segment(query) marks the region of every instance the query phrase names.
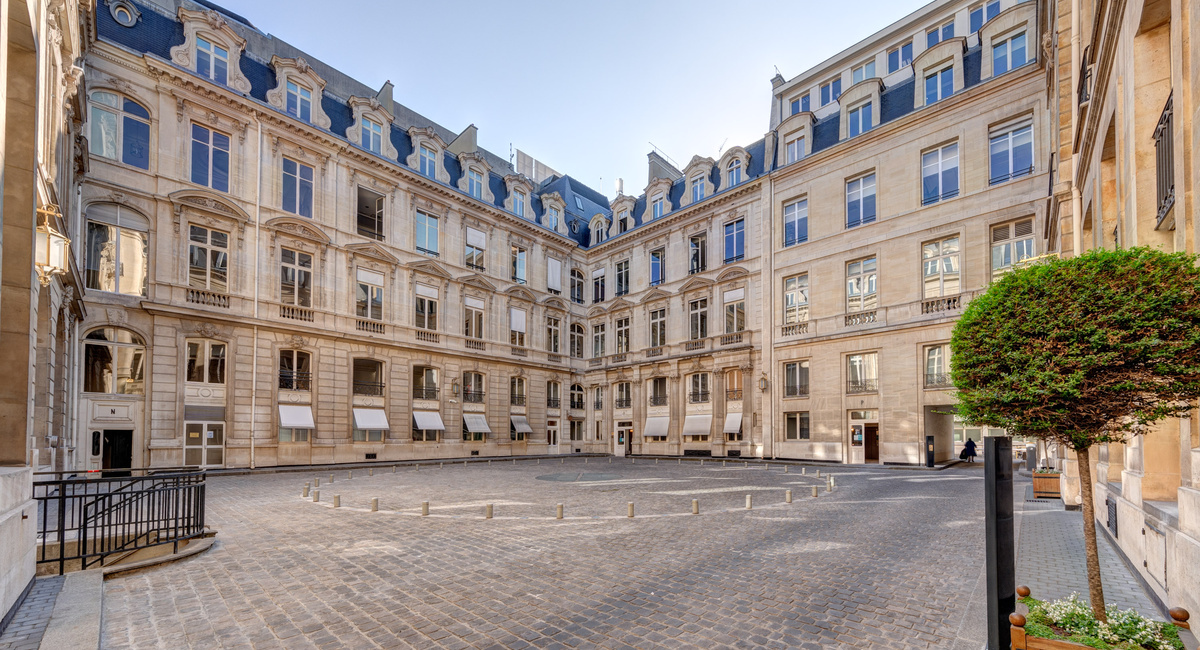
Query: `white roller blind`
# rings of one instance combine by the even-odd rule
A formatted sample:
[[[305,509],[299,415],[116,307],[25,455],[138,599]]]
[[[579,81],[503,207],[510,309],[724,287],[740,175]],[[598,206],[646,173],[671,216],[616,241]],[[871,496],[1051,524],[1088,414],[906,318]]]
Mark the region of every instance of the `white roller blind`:
[[[436,288],[421,284],[416,284],[416,293],[417,295],[429,298],[438,299],[439,295],[439,290]]]
[[[357,268],[357,277],[358,281],[377,286],[382,286],[384,283],[384,274],[362,268]]]
[[[315,425],[311,407],[307,405],[286,405],[282,404],[278,407],[280,418],[280,426],[286,428],[295,428],[314,429]]]
[[[711,429],[712,414],[706,415],[688,415],[685,419],[683,433],[685,435],[705,435],[709,434]]]
[[[515,431],[529,434],[533,432],[526,416],[522,415],[511,415],[510,418]]]
[[[480,299],[471,297],[467,297],[463,300],[467,306],[478,309],[484,309],[485,305],[484,301]]]
[[[742,419],[742,413],[740,412],[727,413],[723,431],[725,433],[737,433],[741,431]]]
[[[486,243],[487,239],[486,234],[482,231],[467,227],[466,232],[466,240],[468,245],[483,249],[486,249]]]
[[[413,411],[414,428],[421,430],[429,430],[444,431],[445,427],[440,415],[437,411]]]
[[[735,290],[727,291],[724,294],[724,302],[726,303],[735,302],[744,299],[744,295],[745,291],[743,287]]]
[[[526,312],[523,310],[515,308],[510,308],[510,330],[521,332],[526,332]]]
[[[375,430],[380,429],[391,430],[384,409],[358,408],[353,408],[353,412],[356,428],[362,429]]]
[[[647,417],[644,432],[644,436],[666,436],[668,432],[670,421],[670,417]]]
[[[592,278],[594,279],[605,275],[605,268],[601,268],[593,271]]]
[[[491,433],[486,417],[481,414],[476,414],[468,413],[463,415],[464,423],[468,431],[478,433]]]
[[[562,291],[561,277],[562,273],[562,265],[561,260],[553,258],[547,258],[547,286],[549,290]]]

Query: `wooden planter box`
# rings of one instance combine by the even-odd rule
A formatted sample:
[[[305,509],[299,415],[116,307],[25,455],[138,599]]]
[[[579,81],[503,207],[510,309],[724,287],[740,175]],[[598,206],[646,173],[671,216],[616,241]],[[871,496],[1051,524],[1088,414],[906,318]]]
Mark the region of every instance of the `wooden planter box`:
[[[1036,498],[1060,498],[1060,474],[1040,474],[1036,473],[1032,475],[1034,496]]]
[[[1041,638],[1027,635],[1025,631],[1026,617],[1019,613],[1015,612],[1009,615],[1011,644],[1012,650],[1070,650],[1089,647],[1075,642]],[[1174,624],[1183,629],[1191,629],[1187,621],[1190,617],[1188,612],[1181,608],[1172,608],[1169,613]],[[1018,586],[1016,591],[1019,598],[1024,598],[1030,595],[1030,589],[1025,586]],[[1052,476],[1057,480],[1057,475],[1046,475]]]

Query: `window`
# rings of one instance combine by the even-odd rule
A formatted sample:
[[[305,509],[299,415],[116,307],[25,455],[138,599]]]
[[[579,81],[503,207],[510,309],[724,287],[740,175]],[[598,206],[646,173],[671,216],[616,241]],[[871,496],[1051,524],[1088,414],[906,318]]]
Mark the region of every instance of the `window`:
[[[574,196],[574,201],[577,209],[582,211],[584,208],[581,198],[578,195]]]
[[[929,388],[943,388],[952,386],[952,381],[949,374],[950,346],[943,344],[926,348],[925,353],[925,376],[924,387]]]
[[[555,207],[551,207],[548,211],[547,221],[546,226],[552,230],[557,230],[561,214],[559,209]]]
[[[876,218],[876,183],[875,174],[872,173],[862,177],[847,181],[846,187],[847,205],[847,218],[846,227],[851,228],[874,222]]]
[[[1026,122],[1021,126],[1011,127],[990,137],[990,184],[996,184],[1030,174],[1033,170],[1032,124]]]
[[[479,340],[484,338],[485,334],[484,325],[485,305],[484,300],[468,296],[464,300],[464,336],[473,339]]]
[[[185,381],[190,383],[225,384],[226,357],[226,344],[208,340],[192,340],[187,342],[187,357]]]
[[[382,125],[368,118],[362,117],[362,139],[361,144],[364,149],[376,154],[380,154],[382,145]]]
[[[282,186],[282,207],[284,211],[293,213],[305,217],[312,218],[313,202],[313,167],[288,159],[284,157],[282,167],[283,171]]]
[[[527,252],[525,248],[514,245],[511,248],[511,270],[513,282],[520,284],[527,284]]]
[[[570,401],[569,405],[571,409],[584,409],[584,391],[582,386],[578,384],[572,384],[570,388]]]
[[[847,392],[853,393],[877,392],[879,387],[878,372],[878,357],[876,352],[847,355],[847,375],[848,379]]]
[[[690,386],[689,403],[707,403],[710,399],[710,391],[709,389],[710,377],[709,373],[697,373],[690,376]]]
[[[526,197],[525,193],[520,191],[515,191],[513,194],[513,211],[516,216],[520,217],[524,217],[525,213]]]
[[[1156,161],[1156,192],[1157,200],[1156,223],[1161,224],[1173,207],[1175,200],[1173,120],[1173,95],[1169,95],[1153,134],[1155,143]]]
[[[149,112],[138,103],[110,92],[97,91],[91,94],[89,152],[93,155],[120,161],[126,164],[143,169],[149,169],[150,137]]]
[[[941,42],[954,37],[954,23],[952,19],[940,25],[935,26],[928,29],[926,34],[927,38],[927,49],[931,48]]]
[[[219,467],[223,465],[224,453],[224,422],[199,422],[189,421],[184,423],[185,435],[184,464],[189,466],[212,467]]]
[[[632,384],[629,382],[621,382],[616,385],[614,408],[630,408],[632,405]]]
[[[969,25],[971,34],[978,32],[981,27],[997,15],[1000,9],[1000,0],[990,0],[984,5],[979,5],[971,8],[969,14]]]
[[[584,304],[584,276],[579,270],[572,270],[570,273],[570,289],[572,302],[579,304]]]
[[[416,248],[418,252],[428,255],[437,256],[439,252],[439,220],[437,217],[418,211],[416,217]]]
[[[650,347],[663,347],[666,343],[666,332],[665,309],[659,309],[650,311],[649,320],[650,330],[649,334],[650,342]]]
[[[847,282],[847,312],[854,312],[871,310],[877,308],[877,261],[875,257],[871,257],[849,263],[846,268]]]
[[[584,440],[584,422],[580,420],[573,420],[569,421],[569,431],[570,441],[580,441]]]
[[[856,84],[867,79],[875,78],[875,62],[872,60],[852,69],[852,84]]]
[[[593,326],[593,349],[592,358],[598,358],[603,357],[606,353],[605,349],[606,325],[602,323]]]
[[[419,168],[418,170],[420,174],[430,178],[436,178],[437,170],[437,166],[436,151],[429,147],[422,145],[419,150]]]
[[[1026,33],[1021,33],[993,46],[993,76],[999,75],[1023,65],[1027,62],[1026,47]]]
[[[693,274],[705,271],[707,266],[707,235],[702,233],[701,234],[693,235],[689,238],[689,274]]]
[[[305,122],[311,122],[312,93],[308,88],[289,80],[286,85],[286,112],[291,115]]]
[[[585,334],[584,329],[580,324],[572,324],[570,328],[570,357],[583,359],[584,341]]]
[[[888,63],[888,74],[896,72],[902,67],[910,65],[913,59],[913,46],[911,41],[894,48],[888,51],[887,57]]]
[[[629,211],[624,210],[619,213],[618,220],[618,234],[623,233],[628,231],[632,225],[629,218]]]
[[[797,441],[810,439],[810,420],[808,412],[790,412],[784,414],[785,420],[785,439]]]
[[[197,124],[192,124],[191,161],[191,181],[196,184],[209,187],[217,191],[228,192],[230,175],[230,139],[228,135],[209,129]]]
[[[384,240],[383,224],[384,202],[385,197],[381,194],[372,191],[359,186],[357,190],[357,234],[377,240]]]
[[[616,284],[614,296],[622,296],[628,294],[630,289],[629,274],[629,260],[623,260],[615,264],[616,271],[615,276]]]
[[[111,327],[104,327],[89,332],[84,338],[84,365],[83,391],[87,393],[145,395],[145,342],[140,336],[128,330]]]
[[[929,205],[939,201],[956,197],[959,193],[959,160],[957,142],[922,154],[922,205]]]
[[[744,259],[745,252],[744,221],[740,219],[724,225],[724,243],[725,247],[724,260],[726,264]]]
[[[624,354],[630,352],[631,348],[630,343],[630,317],[618,318],[615,322],[615,353],[620,354]]]
[[[601,219],[595,219],[591,225],[591,241],[592,245],[602,243],[606,237],[606,223]]]
[[[652,219],[657,219],[663,217],[665,206],[665,201],[663,193],[658,193],[653,196],[652,201]]]
[[[353,359],[352,364],[352,391],[353,395],[377,396],[383,396],[385,386],[383,382],[383,364],[379,361],[371,359]]]
[[[595,303],[603,302],[605,299],[605,284],[604,269],[600,269],[593,272],[593,295],[592,302]]]
[[[197,36],[197,53],[196,72],[201,76],[223,85],[227,83],[228,65],[228,51],[224,48],[211,42],[203,37]]]
[[[869,130],[872,126],[872,104],[868,102],[853,109],[848,112],[848,137],[854,137]]]
[[[87,207],[87,226],[85,255],[85,285],[88,289],[140,296],[146,296],[148,261],[148,220],[127,209],[111,204],[97,204]]]
[[[282,247],[281,252],[280,277],[280,300],[283,304],[291,306],[306,307],[312,307],[312,255],[307,253]]]
[[[705,198],[705,182],[703,176],[699,175],[692,178],[690,182],[691,190],[691,200],[693,203],[701,201]]]
[[[953,94],[953,67],[948,67],[939,71],[929,74],[925,78],[925,104],[930,105]]]
[[[524,347],[526,344],[526,323],[527,311],[510,306],[510,344],[519,347]]]
[[[650,380],[650,406],[661,406],[668,404],[666,377],[657,377]]]
[[[548,316],[546,319],[546,351],[557,354],[560,350],[560,344],[561,322],[558,317]]]
[[[809,316],[808,310],[809,302],[809,278],[807,274],[794,275],[784,279],[784,295],[783,316],[785,325],[790,325],[807,321]]]
[[[466,230],[466,242],[464,250],[464,261],[466,266],[470,269],[481,272],[486,271],[486,243],[487,235],[482,231],[468,227]]]
[[[524,406],[526,402],[526,381],[524,377],[514,376],[510,378],[510,404],[514,406]],[[523,439],[524,432],[517,432],[520,437],[513,439]]]
[[[1029,219],[1013,223],[992,227],[991,240],[992,281],[996,281],[1016,265],[1025,260],[1034,256],[1033,220]]]
[[[821,106],[825,106],[838,99],[841,93],[841,79],[837,78],[825,83],[820,86],[821,102]]]
[[[807,199],[786,203],[784,207],[783,219],[784,233],[784,246],[790,246],[808,241],[807,220]]]
[[[725,333],[729,334],[741,332],[745,329],[745,310],[744,289],[737,289],[737,290],[725,292],[724,300],[725,304]]]
[[[280,427],[278,430],[278,438],[279,442],[308,442],[312,430],[305,428],[296,428]]]
[[[743,374],[740,369],[735,368],[725,372],[726,400],[738,400],[743,399]]]
[[[801,101],[799,97],[791,99],[789,104],[790,108],[790,114],[795,115],[801,112]]]
[[[923,297],[927,299],[954,295],[960,292],[959,238],[955,236],[938,241],[928,242],[922,246],[923,284]]]
[[[708,298],[702,298],[689,302],[689,339],[694,340],[706,338],[708,335]]]
[[[425,430],[415,428],[415,422],[412,436],[414,442],[437,442],[440,431],[431,429]],[[373,431],[368,431],[364,433],[370,434],[370,438],[355,438],[356,441],[362,440],[373,441],[377,441],[382,440],[382,431],[377,432]],[[360,430],[355,430],[357,435]],[[378,432],[378,436],[374,435]]]
[[[810,96],[806,94],[800,98],[800,112],[806,112],[810,111]]]
[[[311,356],[308,352],[297,350],[281,350],[279,354],[279,389],[284,390],[311,391]]]
[[[417,296],[415,297],[414,324],[417,328],[436,331],[438,327],[438,298],[437,290],[423,285],[417,285]]]
[[[561,408],[561,388],[559,383],[555,381],[549,381],[546,386],[547,402],[547,408]]]
[[[483,178],[482,174],[473,168],[468,171],[468,192],[473,198],[482,199]]]
[[[785,392],[785,397],[796,397],[809,395],[809,361],[797,361],[784,364]]]
[[[805,140],[803,136],[796,136],[787,140],[786,145],[786,163],[789,164],[797,161],[804,157],[804,144]]]
[[[649,282],[650,286],[656,286],[664,282],[665,268],[665,249],[657,249],[650,252],[650,278]]]
[[[729,183],[730,187],[736,186],[742,182],[742,163],[740,159],[734,159],[728,164],[727,168]]]
[[[189,228],[189,287],[219,293],[226,293],[228,289],[228,234],[220,231],[212,230],[192,224]]]
[[[360,268],[357,272],[356,303],[356,316],[361,319],[382,320],[383,290],[384,277],[382,273]]]
[[[413,383],[414,391],[413,395],[414,399],[438,399],[438,382],[437,369],[432,367],[424,366],[414,366],[413,371]],[[380,375],[382,378],[382,368],[380,363]]]

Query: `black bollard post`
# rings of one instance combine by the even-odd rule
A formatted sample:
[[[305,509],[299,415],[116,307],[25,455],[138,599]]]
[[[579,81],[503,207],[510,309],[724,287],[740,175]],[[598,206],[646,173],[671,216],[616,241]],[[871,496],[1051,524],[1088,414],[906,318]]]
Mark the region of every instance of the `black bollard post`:
[[[1008,615],[1015,611],[1015,564],[1012,438],[986,435],[984,455],[985,468],[986,566],[988,622],[988,650],[1007,650],[1011,642]]]

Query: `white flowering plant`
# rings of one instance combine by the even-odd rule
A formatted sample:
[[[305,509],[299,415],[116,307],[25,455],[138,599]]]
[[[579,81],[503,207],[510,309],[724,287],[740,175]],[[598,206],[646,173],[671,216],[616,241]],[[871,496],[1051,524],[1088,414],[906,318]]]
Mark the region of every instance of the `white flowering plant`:
[[[1046,602],[1027,597],[1020,601],[1029,608],[1025,630],[1031,636],[1069,641],[1101,650],[1185,650],[1174,624],[1147,618],[1130,609],[1122,610],[1111,604],[1106,606],[1107,622],[1097,621],[1090,605],[1074,594],[1064,599]]]

